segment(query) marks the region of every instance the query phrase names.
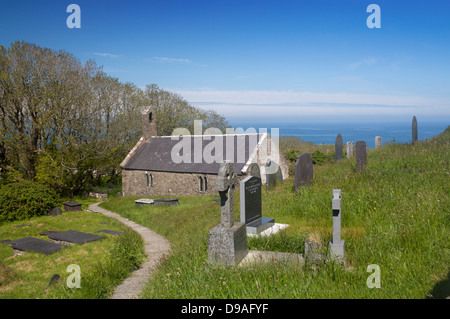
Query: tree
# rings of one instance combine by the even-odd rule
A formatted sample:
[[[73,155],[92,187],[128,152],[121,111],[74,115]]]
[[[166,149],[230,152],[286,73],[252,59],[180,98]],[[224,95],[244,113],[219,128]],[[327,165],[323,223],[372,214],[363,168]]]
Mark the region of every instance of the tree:
[[[18,174],[29,180],[34,180],[50,186],[60,193],[71,194],[82,191],[87,185],[98,184],[102,176],[108,176],[114,180],[120,173],[119,164],[142,135],[141,124],[141,113],[146,106],[150,105],[154,106],[157,119],[157,130],[159,135],[170,135],[175,128],[184,127],[193,132],[194,120],[202,120],[204,127],[217,127],[224,131],[227,124],[225,118],[213,111],[204,111],[192,106],[177,94],[161,89],[155,84],[149,85],[143,90],[131,83],[122,83],[116,78],[110,77],[91,60],[83,64],[71,54],[64,51],[56,51],[21,41],[11,43],[9,48],[0,47],[0,176],[4,181],[18,180]],[[8,173],[11,178],[4,178]]]

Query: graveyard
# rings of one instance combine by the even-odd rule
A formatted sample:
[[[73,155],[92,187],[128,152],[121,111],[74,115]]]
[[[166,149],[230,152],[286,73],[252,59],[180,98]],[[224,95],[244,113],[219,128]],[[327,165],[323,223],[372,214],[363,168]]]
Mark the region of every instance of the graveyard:
[[[448,292],[448,263],[449,257],[448,234],[448,168],[450,129],[438,138],[413,144],[391,144],[367,152],[367,162],[362,171],[357,170],[355,158],[343,158],[337,162],[323,165],[315,165],[313,182],[294,191],[294,178],[290,178],[270,191],[262,187],[262,215],[290,226],[275,235],[268,237],[247,237],[249,251],[268,251],[298,254],[304,254],[306,239],[321,243],[321,253],[327,254],[328,245],[333,235],[333,218],[332,207],[333,189],[341,188],[341,237],[345,243],[345,264],[333,262],[301,266],[297,263],[277,260],[267,263],[231,266],[209,264],[208,258],[209,232],[221,222],[221,212],[216,195],[179,197],[179,207],[134,207],[136,197],[113,199],[101,205],[150,228],[168,239],[172,245],[171,254],[146,286],[142,298],[305,298],[444,298]],[[367,267],[373,264],[379,265],[381,270],[381,288],[367,287]],[[234,224],[240,223],[240,192],[234,191]]]
[[[290,226],[271,236],[247,236],[247,251],[269,251],[275,254],[306,257],[305,243],[316,243],[317,254],[327,256],[334,233],[336,203],[335,188],[340,190],[340,237],[345,244],[345,254],[340,263],[320,258],[315,262],[298,263],[291,260],[274,258],[263,263],[229,265],[210,263],[208,256],[211,230],[224,222],[231,227],[239,226],[241,219],[240,189],[234,189],[232,204],[233,221],[225,219],[231,215],[222,216],[220,193],[201,196],[178,196],[178,205],[135,205],[141,196],[109,197],[101,206],[152,230],[169,240],[171,244],[170,254],[154,273],[144,289],[141,298],[147,299],[246,298],[272,298],[289,299],[320,298],[444,298],[448,295],[449,227],[448,182],[450,130],[448,129],[437,138],[412,144],[389,144],[367,152],[365,165],[357,167],[355,156],[347,158],[344,151],[341,159],[320,165],[314,165],[312,182],[296,183],[295,175],[271,189],[261,187],[261,216]],[[98,241],[67,247],[49,255],[32,252],[12,257],[9,245],[0,245],[2,265],[2,278],[8,279],[0,287],[0,298],[107,298],[114,287],[141,262],[139,237],[124,226],[101,215],[88,212],[73,211],[57,216],[46,216],[24,221],[18,221],[0,226],[2,237],[19,238],[31,236],[39,237],[39,232],[51,230],[63,231],[74,230],[106,237]],[[83,270],[82,289],[68,289],[63,283],[68,274],[65,268],[71,263],[80,264]],[[133,247],[136,256],[134,265],[125,266],[117,254],[120,238]],[[381,272],[381,288],[368,288],[367,281],[369,276],[368,265],[379,265]],[[109,235],[98,231],[106,229],[121,232],[127,237]],[[53,274],[59,274],[63,279],[45,288]],[[227,192],[231,181],[221,183],[223,192]],[[108,264],[112,275],[103,275]],[[31,281],[39,283],[27,288]],[[111,280],[110,276],[117,276],[116,280]],[[103,263],[99,259],[110,260]]]

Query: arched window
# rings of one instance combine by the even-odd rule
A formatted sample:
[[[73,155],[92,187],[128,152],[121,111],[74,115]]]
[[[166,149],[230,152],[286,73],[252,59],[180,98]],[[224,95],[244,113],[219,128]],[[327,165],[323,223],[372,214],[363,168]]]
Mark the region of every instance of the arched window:
[[[204,190],[206,193],[207,189],[207,179],[205,175],[204,180]]]
[[[202,177],[199,177],[199,191],[202,192],[203,192],[203,181]]]
[[[153,187],[153,178],[152,174],[150,174],[146,173],[146,183],[147,187]]]

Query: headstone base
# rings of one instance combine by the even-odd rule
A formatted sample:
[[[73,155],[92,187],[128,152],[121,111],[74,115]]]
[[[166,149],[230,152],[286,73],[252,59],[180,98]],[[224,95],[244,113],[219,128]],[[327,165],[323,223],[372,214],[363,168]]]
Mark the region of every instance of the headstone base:
[[[247,226],[246,227],[247,234],[258,234],[269,228],[274,226],[274,219],[272,218],[262,217],[245,225]]]
[[[248,248],[246,234],[246,227],[244,223],[237,222],[231,227],[225,227],[220,224],[211,229],[209,233],[208,252],[208,264],[220,264],[225,266],[236,265],[248,254]]]
[[[344,262],[345,250],[344,246],[345,242],[346,241],[341,239],[340,244],[334,244],[331,240],[328,247],[329,257],[331,260],[340,261]]]

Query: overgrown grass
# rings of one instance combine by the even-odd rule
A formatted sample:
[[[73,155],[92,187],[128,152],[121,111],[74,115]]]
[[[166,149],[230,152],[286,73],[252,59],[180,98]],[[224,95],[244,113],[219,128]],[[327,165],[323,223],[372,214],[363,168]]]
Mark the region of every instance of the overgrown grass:
[[[65,212],[61,215],[37,217],[24,221],[10,223],[0,226],[0,240],[7,239],[11,240],[31,236],[48,241],[47,236],[39,235],[40,232],[48,230],[63,231],[70,229],[90,233],[95,233],[99,230],[106,229],[123,232],[119,237],[102,233],[97,233],[105,238],[95,242],[70,246],[50,255],[33,252],[27,252],[23,255],[14,256],[12,248],[6,244],[0,244],[0,299],[12,298],[16,299],[31,298],[49,298],[53,299],[82,298],[108,298],[116,286],[144,261],[143,244],[141,237],[136,233],[117,221],[99,214],[87,212]],[[68,288],[66,281],[73,272],[67,272],[67,267],[72,264],[80,265],[81,288]],[[52,274],[59,274],[61,278],[46,289]],[[26,224],[28,227],[14,228],[19,224]],[[84,200],[84,205],[93,200]]]
[[[368,154],[368,165],[363,173],[356,173],[354,158],[314,167],[314,183],[309,187],[303,187],[295,194],[293,190],[293,178],[289,179],[280,187],[267,193],[263,187],[263,216],[272,217],[279,223],[287,223],[291,227],[268,239],[249,239],[249,248],[303,253],[305,238],[312,235],[321,241],[325,252],[331,237],[332,218],[331,209],[332,188],[342,189],[342,236],[346,244],[346,266],[328,263],[314,270],[280,262],[263,265],[240,267],[214,267],[206,264],[207,254],[208,231],[220,221],[220,204],[212,199],[218,196],[180,197],[180,207],[135,207],[133,197],[112,199],[103,206],[160,233],[172,242],[172,254],[158,270],[146,287],[143,297],[148,298],[428,298],[441,298],[450,295],[448,278],[450,257],[449,230],[450,213],[449,204],[449,188],[450,130],[448,129],[439,138],[410,145],[405,144],[389,145]],[[368,278],[367,265],[378,264],[381,270],[381,288],[368,288],[366,283]],[[235,192],[235,220],[239,215],[239,192]]]

